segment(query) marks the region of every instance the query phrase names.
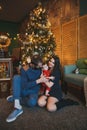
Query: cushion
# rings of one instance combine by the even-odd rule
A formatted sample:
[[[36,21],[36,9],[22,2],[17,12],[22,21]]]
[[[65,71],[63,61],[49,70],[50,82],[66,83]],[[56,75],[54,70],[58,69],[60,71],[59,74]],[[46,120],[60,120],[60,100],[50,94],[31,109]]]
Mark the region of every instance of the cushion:
[[[81,58],[83,59],[78,59],[76,62],[76,64],[77,68],[82,69],[87,69],[87,63],[86,65],[84,61],[87,60],[87,58]]]
[[[87,69],[79,69],[79,73],[82,74],[86,74],[87,76]]]
[[[86,66],[87,64],[87,59],[83,61],[85,62]]]

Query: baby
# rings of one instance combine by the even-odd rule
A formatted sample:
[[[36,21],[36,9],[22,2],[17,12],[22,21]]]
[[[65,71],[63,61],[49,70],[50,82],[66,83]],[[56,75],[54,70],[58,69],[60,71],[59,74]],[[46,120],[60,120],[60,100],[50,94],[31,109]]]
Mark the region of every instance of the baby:
[[[50,76],[50,72],[49,68],[47,64],[44,64],[42,70],[43,75],[49,79],[49,81],[45,83],[42,83],[42,89],[41,87],[42,91],[45,91],[45,95],[48,96],[49,96],[49,92],[54,83],[53,84],[52,80],[54,80],[54,77],[52,76]],[[51,81],[50,81],[50,80],[51,80]]]

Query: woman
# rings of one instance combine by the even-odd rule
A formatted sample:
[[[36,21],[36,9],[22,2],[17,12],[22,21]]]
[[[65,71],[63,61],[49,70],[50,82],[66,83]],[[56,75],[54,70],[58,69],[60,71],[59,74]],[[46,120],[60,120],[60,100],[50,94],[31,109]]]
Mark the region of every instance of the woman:
[[[31,58],[30,68],[28,64],[23,65],[23,67],[21,69],[20,75],[15,75],[13,78],[13,96],[10,96],[6,99],[9,101],[14,101],[14,108],[15,108],[13,112],[10,114],[6,120],[6,122],[11,122],[15,120],[16,120],[17,117],[23,113],[22,105],[21,104],[23,103],[27,105],[28,106],[32,107],[36,105],[38,97],[38,95],[40,87],[40,83],[48,81],[47,80],[43,75],[40,79],[41,72],[43,71],[41,71],[42,63],[41,58],[37,55],[36,55]]]
[[[60,72],[60,62],[58,57],[57,56],[53,56],[52,60],[51,58],[49,62],[50,63],[48,63],[50,68],[51,74],[53,77],[54,75],[54,80],[52,82],[54,83],[52,87],[51,88],[50,93],[49,91],[49,96],[47,96],[43,95],[39,97],[38,101],[38,105],[41,107],[42,107],[46,106],[47,110],[51,112],[58,110],[57,109],[56,103],[57,103],[63,98],[62,91],[60,84],[60,75],[61,77]]]

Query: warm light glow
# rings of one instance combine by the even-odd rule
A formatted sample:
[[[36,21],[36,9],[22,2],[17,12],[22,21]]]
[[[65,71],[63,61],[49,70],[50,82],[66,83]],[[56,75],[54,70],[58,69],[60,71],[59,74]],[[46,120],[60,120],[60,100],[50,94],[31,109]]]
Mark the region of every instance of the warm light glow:
[[[37,8],[36,8],[31,12],[30,13],[30,17],[26,27],[24,33],[20,33],[17,37],[20,42],[21,44],[22,42],[23,47],[21,49],[22,58],[20,59],[22,59],[22,63],[25,63],[29,61],[29,57],[30,57],[35,54],[39,54],[42,58],[44,62],[48,62],[48,61],[52,56],[54,53],[55,48],[56,46],[54,36],[52,32],[51,31],[51,24],[48,18],[48,13],[47,15],[46,9],[42,8],[41,4],[40,2]]]
[[[0,4],[0,10],[2,10],[2,6]]]

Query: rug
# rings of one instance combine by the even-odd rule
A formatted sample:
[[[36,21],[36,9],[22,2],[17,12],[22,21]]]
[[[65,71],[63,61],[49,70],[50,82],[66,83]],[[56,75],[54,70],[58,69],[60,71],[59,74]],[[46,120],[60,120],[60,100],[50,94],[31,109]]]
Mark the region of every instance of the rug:
[[[56,102],[57,108],[57,110],[59,110],[65,107],[75,105],[79,105],[79,102],[75,101],[71,99],[67,98],[68,99],[64,99],[60,100],[57,104]]]

